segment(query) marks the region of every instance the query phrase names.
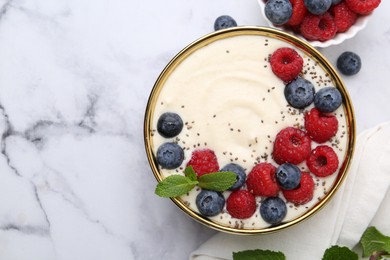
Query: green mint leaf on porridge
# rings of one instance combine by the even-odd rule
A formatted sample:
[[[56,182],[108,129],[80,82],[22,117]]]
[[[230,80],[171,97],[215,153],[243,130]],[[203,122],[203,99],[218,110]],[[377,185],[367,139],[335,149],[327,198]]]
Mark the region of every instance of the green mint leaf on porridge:
[[[323,260],[358,260],[358,254],[346,247],[342,247],[335,245],[326,250],[322,259]]]
[[[380,252],[390,254],[390,237],[384,235],[380,232],[374,227],[368,227],[361,237],[360,242],[363,248],[363,257],[367,257],[373,254]]]
[[[177,197],[185,194],[194,188],[198,183],[198,181],[191,180],[190,178],[180,175],[171,175],[163,180],[157,184],[155,191],[155,195],[156,194],[161,197]]]
[[[263,250],[258,249],[254,250],[248,250],[236,252],[233,252],[233,260],[284,260],[286,259],[285,255],[281,252],[277,252],[269,250]]]
[[[185,176],[192,180],[192,181],[196,181],[197,180],[197,176],[195,172],[195,171],[192,166],[189,166],[185,168],[184,172]]]
[[[198,184],[200,188],[216,191],[224,191],[228,189],[235,183],[237,179],[237,175],[234,172],[228,171],[224,172],[217,172],[205,174],[201,176],[198,178],[199,184]]]

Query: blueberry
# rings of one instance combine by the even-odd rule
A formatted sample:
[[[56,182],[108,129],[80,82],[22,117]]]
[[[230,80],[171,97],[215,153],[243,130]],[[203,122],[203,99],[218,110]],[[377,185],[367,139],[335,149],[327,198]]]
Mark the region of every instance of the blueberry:
[[[351,52],[345,52],[341,54],[337,60],[337,68],[345,75],[349,76],[357,74],[360,71],[361,67],[361,60],[359,56],[355,53]]]
[[[285,203],[281,198],[277,197],[267,197],[261,204],[260,209],[260,213],[262,217],[267,223],[274,224],[278,224],[283,220],[287,213],[287,208]]]
[[[157,161],[159,165],[163,168],[168,169],[174,169],[180,166],[182,163],[184,159],[184,154],[183,149],[177,144],[168,142],[163,144],[158,148],[157,153]]]
[[[335,5],[341,2],[343,0],[332,0],[332,5]]]
[[[332,0],[304,0],[304,4],[309,12],[315,15],[321,15],[325,13],[326,13],[332,4]]]
[[[222,193],[214,191],[207,190],[203,190],[197,195],[196,200],[196,204],[199,211],[203,216],[214,216],[218,214],[223,210],[225,203],[225,199]]]
[[[265,6],[265,14],[268,19],[274,24],[277,25],[281,25],[285,23],[291,18],[292,14],[292,6],[289,0],[268,0]]]
[[[314,103],[315,107],[320,111],[325,113],[329,113],[334,111],[340,106],[342,102],[342,98],[341,94],[337,88],[333,87],[324,87],[317,92],[315,96]]]
[[[221,172],[225,171],[229,171],[234,172],[237,176],[237,181],[228,189],[231,190],[236,190],[243,186],[246,180],[246,174],[244,168],[239,165],[232,163],[226,165],[220,170]]]
[[[313,84],[309,81],[300,77],[299,77],[287,84],[284,90],[284,94],[287,101],[292,107],[296,108],[301,109],[306,107],[312,103],[314,99],[315,91]]]
[[[224,29],[237,26],[237,24],[235,20],[230,16],[226,15],[221,15],[223,16],[219,16],[215,21],[214,26],[214,30],[216,31],[222,29]]]
[[[278,183],[283,189],[287,190],[291,190],[296,188],[299,186],[301,178],[301,171],[296,165],[288,163],[284,163],[277,168],[276,173],[276,178]]]
[[[159,117],[157,124],[157,129],[158,131],[163,137],[168,138],[173,137],[179,134],[181,131],[183,127],[183,122],[181,118],[178,114],[170,112],[166,112]]]

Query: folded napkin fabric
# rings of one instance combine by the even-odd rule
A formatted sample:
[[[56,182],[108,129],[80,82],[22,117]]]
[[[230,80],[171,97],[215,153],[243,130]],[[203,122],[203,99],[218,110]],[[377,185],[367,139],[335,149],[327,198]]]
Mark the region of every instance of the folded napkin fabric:
[[[301,259],[321,259],[325,250],[335,244],[347,246],[351,248],[357,244],[363,232],[368,226],[373,225],[386,234],[390,234],[390,223],[387,218],[390,214],[390,122],[379,125],[360,134],[357,139],[355,152],[349,172],[345,181],[334,197],[326,206],[313,216],[303,222],[285,230],[270,234],[254,236],[241,236],[222,233],[217,233],[190,255],[190,260],[215,260],[232,259],[232,252],[253,249],[266,249],[283,252],[288,260]]]

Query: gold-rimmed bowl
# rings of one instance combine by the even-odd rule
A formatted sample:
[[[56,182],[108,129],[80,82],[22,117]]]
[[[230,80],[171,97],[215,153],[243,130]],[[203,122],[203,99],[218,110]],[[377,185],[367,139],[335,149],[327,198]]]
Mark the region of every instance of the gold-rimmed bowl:
[[[190,44],[177,54],[166,66],[156,81],[149,98],[145,112],[144,127],[144,138],[147,157],[152,171],[158,182],[162,181],[165,177],[174,174],[181,174],[191,155],[192,150],[203,146],[210,147],[206,142],[184,147],[185,159],[181,167],[167,172],[158,165],[156,158],[156,152],[161,141],[156,130],[157,121],[159,113],[166,112],[160,97],[166,95],[165,89],[168,85],[181,83],[175,75],[175,71],[179,73],[191,73],[187,75],[190,79],[195,71],[186,71],[185,67],[191,57],[196,57],[206,47],[224,40],[236,37],[248,37],[257,36],[278,41],[295,49],[304,55],[306,60],[313,62],[313,68],[318,65],[325,71],[328,84],[337,87],[343,96],[342,113],[338,116],[344,120],[339,134],[343,139],[344,147],[338,147],[339,140],[335,140],[335,149],[343,150],[338,170],[333,175],[329,189],[323,192],[321,199],[314,198],[310,206],[306,206],[302,214],[291,217],[287,220],[277,225],[267,225],[253,228],[249,225],[241,225],[239,221],[237,225],[230,225],[222,223],[214,218],[203,217],[194,207],[194,201],[190,201],[186,196],[171,199],[174,203],[189,216],[205,225],[220,231],[235,234],[263,234],[282,230],[301,222],[315,214],[330,201],[345,179],[352,158],[355,140],[355,127],[354,114],[351,100],[342,80],[328,60],[324,56],[308,43],[292,35],[272,28],[249,26],[243,26],[218,31],[207,35]],[[190,133],[192,127],[191,122],[186,122],[183,138]],[[180,136],[168,140],[176,142],[184,146],[184,142]],[[169,112],[179,112],[186,104],[177,101],[176,111]],[[207,106],[209,101],[199,101],[198,107]],[[247,56],[243,55],[238,62],[240,63]],[[317,186],[321,186],[322,180],[317,180]],[[259,162],[263,160],[273,160],[260,157]],[[257,210],[261,199],[257,199]],[[252,48],[264,48],[259,45]],[[187,88],[186,83],[181,88]],[[197,111],[194,107],[193,114]],[[264,45],[268,45],[267,39]],[[272,91],[270,85],[268,91]],[[268,62],[265,57],[264,62]],[[323,83],[324,79],[319,80]],[[185,91],[181,94],[186,95]],[[292,209],[293,205],[289,205]]]

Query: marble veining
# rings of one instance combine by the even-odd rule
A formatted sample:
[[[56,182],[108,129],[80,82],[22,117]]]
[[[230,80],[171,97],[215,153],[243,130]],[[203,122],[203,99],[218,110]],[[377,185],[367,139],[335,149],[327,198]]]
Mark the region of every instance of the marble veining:
[[[215,232],[195,222],[179,210],[171,201],[154,196],[155,179],[149,169],[143,145],[143,119],[145,106],[151,89],[161,70],[177,52],[189,43],[212,30],[215,18],[222,14],[232,15],[240,25],[265,25],[256,0],[214,0],[171,0],[167,1],[103,0],[90,1],[82,0],[0,0],[0,246],[0,259],[14,260],[33,259],[117,259],[186,259],[188,255]],[[390,88],[386,87],[386,76],[390,68],[390,33],[389,1],[382,1],[381,6],[372,17],[366,29],[350,40],[340,45],[321,50],[333,64],[341,51],[350,50],[360,53],[363,61],[363,69],[357,76],[344,79],[355,105],[358,132],[388,119]]]

